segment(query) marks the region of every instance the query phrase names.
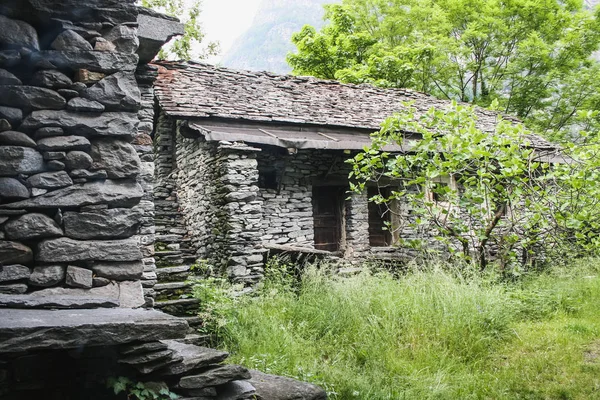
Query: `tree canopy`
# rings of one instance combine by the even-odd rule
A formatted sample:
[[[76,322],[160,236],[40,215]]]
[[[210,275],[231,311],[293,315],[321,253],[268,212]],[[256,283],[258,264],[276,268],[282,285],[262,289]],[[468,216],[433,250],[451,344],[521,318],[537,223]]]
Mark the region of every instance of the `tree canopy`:
[[[402,232],[407,225],[418,231],[434,232],[433,237],[448,250],[484,268],[490,260],[498,261],[504,270],[535,264],[556,254],[573,256],[598,250],[600,225],[600,189],[597,184],[600,170],[600,143],[595,139],[584,146],[571,146],[563,149],[558,157],[550,159],[545,151],[532,146],[531,133],[522,126],[499,118],[493,132],[479,130],[475,108],[454,103],[446,109],[431,109],[420,117],[410,105],[384,122],[380,131],[373,134],[373,144],[349,161],[353,167],[351,189],[362,193],[367,185],[391,188],[391,192],[383,190],[369,200],[388,205],[388,212],[394,215],[387,229]],[[430,249],[431,234],[422,239],[398,237],[399,244]],[[383,150],[387,143],[405,144],[411,149],[405,154],[393,154]]]
[[[411,88],[439,97],[488,106],[496,99],[503,112],[516,115],[541,132],[565,132],[581,123],[582,116],[593,117],[588,111],[600,110],[600,65],[592,56],[600,42],[600,13],[584,9],[580,0],[342,0],[341,4],[326,5],[327,25],[318,32],[312,26],[306,26],[291,38],[299,51],[287,58],[295,73],[354,83],[371,83],[379,86]]]

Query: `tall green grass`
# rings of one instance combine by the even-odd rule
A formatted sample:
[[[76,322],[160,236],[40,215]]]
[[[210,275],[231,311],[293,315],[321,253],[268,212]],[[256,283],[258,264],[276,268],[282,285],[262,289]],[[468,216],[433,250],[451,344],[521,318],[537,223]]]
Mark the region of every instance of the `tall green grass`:
[[[223,286],[198,286],[197,295],[209,305],[208,324],[220,340],[219,345],[231,352],[233,361],[251,367],[316,383],[325,388],[333,399],[493,399],[600,398],[600,366],[585,351],[600,338],[600,261],[589,260],[572,266],[522,278],[516,282],[507,282],[492,274],[484,276],[468,269],[439,265],[424,270],[415,268],[398,278],[385,273],[364,272],[349,278],[337,277],[310,266],[297,283],[285,273],[282,265],[272,264],[263,287],[255,295],[222,302],[219,298],[226,293]]]

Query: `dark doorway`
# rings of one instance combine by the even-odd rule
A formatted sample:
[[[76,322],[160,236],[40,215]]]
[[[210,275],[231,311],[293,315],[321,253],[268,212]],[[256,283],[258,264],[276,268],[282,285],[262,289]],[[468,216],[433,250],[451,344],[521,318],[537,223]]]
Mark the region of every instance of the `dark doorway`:
[[[315,186],[313,189],[314,236],[315,248],[320,250],[335,251],[339,252],[342,240],[342,230],[344,203],[347,188],[338,186]]]
[[[369,200],[368,207],[369,235],[369,244],[374,247],[389,247],[392,243],[392,236],[390,230],[391,214],[387,207],[387,204],[377,204]],[[386,198],[389,198],[391,194],[390,188],[386,187],[368,187],[367,194],[369,199],[379,194]]]

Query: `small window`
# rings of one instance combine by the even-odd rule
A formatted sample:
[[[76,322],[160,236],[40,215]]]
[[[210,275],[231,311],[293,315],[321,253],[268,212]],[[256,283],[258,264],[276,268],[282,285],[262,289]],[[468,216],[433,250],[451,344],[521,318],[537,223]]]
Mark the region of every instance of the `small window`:
[[[369,237],[369,244],[374,247],[387,247],[392,245],[392,235],[390,231],[391,217],[391,213],[386,203],[378,204],[369,200],[368,207]],[[391,196],[391,190],[387,187],[368,187],[367,192],[368,198],[370,199],[378,195],[388,198]]]
[[[270,170],[265,170],[259,171],[259,175],[258,184],[259,188],[278,190],[278,185],[277,172],[274,168]]]

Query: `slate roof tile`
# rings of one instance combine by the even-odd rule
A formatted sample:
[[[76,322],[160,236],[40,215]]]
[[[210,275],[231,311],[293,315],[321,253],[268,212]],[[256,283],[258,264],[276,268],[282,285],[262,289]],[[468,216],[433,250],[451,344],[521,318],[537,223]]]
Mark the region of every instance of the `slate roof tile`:
[[[155,92],[161,107],[167,115],[178,118],[218,118],[234,120],[289,124],[307,124],[320,126],[369,129],[378,130],[385,118],[401,110],[403,102],[413,101],[418,114],[424,113],[432,107],[445,108],[450,102],[408,89],[379,88],[366,84],[357,85],[340,83],[336,81],[263,72],[239,71],[195,62],[162,62],[156,63],[159,67],[159,76],[155,84]],[[490,132],[494,130],[498,113],[477,107],[478,126],[482,131]],[[558,147],[538,136],[528,135],[534,147],[553,149]],[[502,116],[508,120],[519,123],[517,118],[510,116]]]

